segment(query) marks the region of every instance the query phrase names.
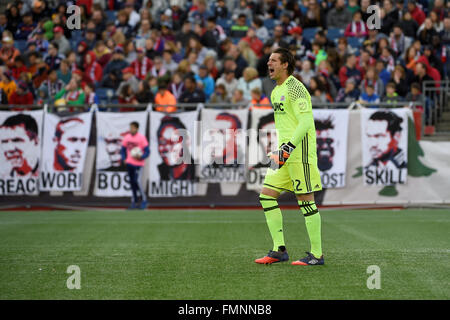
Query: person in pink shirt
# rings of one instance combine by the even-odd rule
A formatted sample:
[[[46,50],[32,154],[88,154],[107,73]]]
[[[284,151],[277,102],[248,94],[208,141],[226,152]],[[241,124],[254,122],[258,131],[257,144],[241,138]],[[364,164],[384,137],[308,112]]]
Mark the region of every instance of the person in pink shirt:
[[[130,209],[138,208],[137,204],[138,200],[138,192],[141,197],[140,209],[145,209],[147,206],[147,198],[144,190],[141,184],[141,180],[144,164],[145,166],[145,160],[149,155],[149,144],[147,138],[142,134],[138,132],[139,128],[139,122],[130,122],[130,131],[124,138],[122,142],[121,154],[122,158],[126,165],[132,190],[132,199]],[[133,157],[131,154],[131,150],[136,147],[139,147],[142,151],[142,155],[139,157]]]

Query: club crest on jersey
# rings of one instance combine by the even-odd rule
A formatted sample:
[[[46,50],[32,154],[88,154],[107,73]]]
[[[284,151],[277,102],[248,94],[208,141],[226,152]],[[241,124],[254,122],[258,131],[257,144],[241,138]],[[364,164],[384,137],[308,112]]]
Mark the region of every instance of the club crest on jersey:
[[[285,96],[283,96],[285,95],[281,96],[280,101],[285,101]]]

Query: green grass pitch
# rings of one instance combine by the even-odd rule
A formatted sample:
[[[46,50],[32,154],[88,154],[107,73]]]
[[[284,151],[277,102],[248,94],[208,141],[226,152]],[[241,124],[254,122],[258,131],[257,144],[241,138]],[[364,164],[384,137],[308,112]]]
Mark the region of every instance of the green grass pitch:
[[[326,266],[317,267],[301,267],[284,263],[267,266],[254,264],[253,260],[266,254],[271,247],[271,240],[262,210],[159,210],[137,211],[56,211],[0,212],[0,299],[216,299],[220,300],[253,299],[450,299],[450,250],[449,246],[450,210],[440,209],[409,209],[405,210],[322,210],[322,235]],[[292,261],[304,256],[304,251],[310,249],[303,218],[297,210],[283,210],[286,244]],[[66,285],[68,265],[78,265],[81,272],[81,289],[69,290]],[[376,265],[380,268],[381,289],[367,289],[367,266]]]

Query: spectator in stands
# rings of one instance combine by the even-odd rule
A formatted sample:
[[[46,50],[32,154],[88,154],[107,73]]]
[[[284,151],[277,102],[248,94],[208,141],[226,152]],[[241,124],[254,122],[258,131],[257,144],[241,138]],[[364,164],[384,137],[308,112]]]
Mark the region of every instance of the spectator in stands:
[[[10,100],[12,94],[16,91],[17,87],[16,83],[13,80],[13,76],[11,71],[9,70],[4,70],[1,75],[0,88],[2,91],[6,93],[8,100]]]
[[[401,29],[406,37],[415,38],[418,30],[419,26],[416,21],[412,18],[410,11],[406,11],[403,15],[403,16],[400,22],[398,23]]]
[[[44,94],[40,97],[46,101],[54,101],[54,98],[59,91],[67,85],[62,81],[63,80],[58,79],[58,74],[56,69],[51,69],[48,75],[48,79],[44,81],[41,85],[38,90]]]
[[[197,7],[196,9],[189,12],[188,17],[191,21],[198,21],[200,22],[202,27],[206,26],[206,22],[209,17],[213,15],[207,8],[207,1],[205,0],[197,0]]]
[[[241,13],[236,20],[236,23],[231,26],[230,36],[233,38],[241,38],[245,37],[249,28],[246,21],[247,21],[247,17],[245,14]]]
[[[368,84],[365,89],[365,92],[362,93],[359,100],[363,103],[372,103],[379,104],[380,102],[380,98],[375,92],[375,90],[372,84]],[[371,108],[377,108],[380,106],[376,105],[366,105],[366,107]]]
[[[395,24],[393,28],[393,32],[390,35],[389,41],[390,47],[395,54],[396,57],[399,57],[404,54],[405,50],[412,44],[412,39],[408,37],[405,37],[401,28],[400,24]]]
[[[212,103],[231,103],[231,99],[228,94],[224,84],[220,83],[219,83],[217,84],[216,84],[214,93],[211,96],[209,102]]]
[[[55,95],[55,105],[60,106],[68,105],[71,106],[79,106],[84,105],[85,101],[85,94],[81,87],[80,83],[73,76],[69,83]]]
[[[190,74],[192,75],[187,75],[184,80],[185,91],[182,93],[178,101],[178,102],[183,103],[195,103],[206,102],[206,98],[204,93],[202,90],[198,89],[194,75]]]
[[[154,101],[154,97],[153,93],[150,88],[148,81],[140,81],[139,84],[138,88],[139,88],[137,93],[136,94],[136,98],[139,104],[140,103],[153,103]]]
[[[201,37],[201,41],[207,48],[211,48],[215,50],[217,49],[220,42],[226,39],[227,36],[225,32],[221,26],[216,24],[216,18],[214,17],[209,17],[207,21],[206,28],[206,30]]]
[[[258,59],[256,55],[252,49],[251,50],[250,45],[247,41],[240,40],[237,46],[242,57],[246,62],[248,66],[255,68],[258,61]]]
[[[302,26],[304,28],[324,27],[328,24],[327,19],[327,15],[323,8],[320,6],[316,0],[308,0],[306,12],[304,16],[304,20]],[[351,18],[351,14],[348,20],[342,28],[343,28],[347,25]]]
[[[430,18],[426,18],[424,22],[421,26],[418,31],[418,38],[420,41],[422,45],[431,45],[432,43],[432,39],[433,37],[438,35],[437,31],[434,29],[432,21]]]
[[[163,76],[169,71],[164,67],[163,60],[160,56],[156,56],[154,60],[154,63],[152,67],[149,72],[152,75],[158,78],[159,77]]]
[[[375,68],[375,66],[369,66],[366,71],[365,76],[361,83],[360,89],[362,93],[366,93],[367,88],[369,85],[373,87],[375,94],[380,98],[384,96],[384,88],[385,86],[383,82],[378,76],[378,74]]]
[[[114,53],[111,59],[106,66],[103,71],[104,78],[110,73],[114,70],[120,70],[120,71],[129,66],[129,65],[124,59],[124,51],[122,47],[118,46],[114,49]]]
[[[177,109],[176,105],[177,101],[173,94],[168,90],[166,80],[165,80],[161,78],[159,79],[158,80],[158,91],[155,97],[154,101],[157,106],[156,106],[155,110],[161,112],[169,112],[167,113],[175,112]]]
[[[13,76],[14,79],[18,80],[21,73],[26,72],[28,72],[28,68],[26,67],[25,62],[22,56],[20,55],[14,59],[14,64],[11,68],[11,69]]]
[[[385,47],[381,50],[381,54],[378,58],[384,62],[385,62],[387,70],[390,72],[391,72],[394,70],[395,66],[395,60],[390,49],[391,48]]]
[[[350,11],[347,7],[346,9],[345,0],[337,0],[335,4],[334,8],[328,11],[327,16],[327,25],[326,23],[327,28],[337,28],[344,29],[348,26],[352,19],[352,15]]]
[[[243,90],[239,88],[237,88],[233,93],[233,95],[231,101],[234,104],[244,105],[248,105],[249,101],[244,95]]]
[[[355,79],[353,78],[348,78],[346,81],[344,86],[339,90],[336,98],[336,102],[343,102],[350,103],[355,101],[359,99],[360,94],[359,90],[357,88],[357,84]]]
[[[337,65],[341,64],[342,63],[343,65],[342,61],[345,61],[346,57],[354,52],[354,51],[348,43],[347,39],[346,37],[342,37],[338,39],[338,44],[336,50],[338,54],[339,59],[338,60],[340,61],[335,61]]]
[[[17,40],[27,40],[29,36],[36,27],[37,25],[33,20],[33,16],[31,12],[26,12],[22,17],[22,22],[18,24],[16,33],[13,37]]]
[[[147,57],[145,56],[145,52],[143,48],[138,48],[136,49],[137,57],[130,65],[131,68],[133,68],[135,77],[140,80],[144,80],[151,69],[152,69],[153,65],[152,61]]]
[[[57,71],[57,78],[63,82],[66,86],[68,84],[71,78],[71,72],[69,64],[69,62],[67,59],[63,59],[60,64],[60,68]]]
[[[283,28],[280,26],[278,25],[274,27],[273,39],[271,40],[272,44],[272,48],[273,50],[279,47],[288,48],[289,44],[285,39],[284,34]]]
[[[252,17],[252,12],[248,5],[247,1],[245,0],[240,0],[238,6],[233,10],[232,15],[232,19],[235,20],[240,20],[238,19],[242,16],[248,17],[250,20]]]
[[[281,14],[280,23],[279,25],[283,28],[283,32],[284,36],[288,36],[289,35],[289,31],[293,28],[298,26],[297,25],[294,21],[292,21],[291,13],[290,15],[289,11],[286,11]]]
[[[258,74],[256,69],[251,67],[247,67],[243,72],[243,76],[239,78],[238,83],[238,88],[242,90],[245,97],[250,97],[251,95],[250,93],[253,88],[257,87],[261,89],[262,85],[261,81],[258,77]]]
[[[117,91],[122,81],[122,71],[118,69],[115,69],[103,77],[103,79],[101,83],[101,87],[110,88],[114,89],[114,91]]]
[[[4,31],[8,30],[8,19],[5,13],[0,13],[0,33],[1,35]]]
[[[14,41],[8,32],[4,36],[3,34],[2,42],[2,46],[0,49],[0,58],[3,63],[9,67],[12,67],[14,64],[15,58],[20,55],[20,53],[18,49],[14,48]]]
[[[296,58],[300,60],[304,57],[305,57],[307,52],[311,50],[311,44],[308,40],[303,37],[303,29],[299,26],[292,28],[289,32],[289,33],[292,37],[292,39],[289,44],[290,45],[295,45],[297,49],[295,54]]]
[[[347,37],[366,37],[368,34],[368,30],[366,25],[362,19],[362,15],[360,11],[356,11],[353,15],[352,21],[348,24],[345,30],[344,35]]]
[[[418,7],[415,0],[409,0],[407,6],[407,8],[410,13],[412,17],[417,23],[420,27],[424,21],[426,17],[425,13]]]
[[[202,85],[203,91],[205,95],[206,101],[208,101],[211,95],[214,91],[215,83],[214,79],[208,74],[208,69],[205,65],[201,65],[199,69],[199,73],[195,74],[195,78],[198,84],[199,81]]]
[[[397,93],[395,87],[396,89],[395,83],[391,82],[389,82],[386,87],[386,93],[382,101],[389,104],[391,104],[393,105],[388,107],[395,107],[399,104],[397,103],[403,99]]]
[[[244,41],[248,43],[250,47],[253,51],[257,58],[260,58],[262,55],[263,42],[256,36],[256,33],[254,28],[249,28],[246,35],[241,41]]]
[[[432,23],[434,29],[438,34],[441,33],[444,28],[443,21],[440,20],[437,13],[435,11],[431,11],[429,14],[429,18],[431,19]]]
[[[258,87],[256,87],[251,90],[251,102],[250,109],[272,109],[269,99],[264,95],[263,96],[261,89]]]
[[[313,77],[317,74],[316,73],[312,67],[311,62],[310,60],[303,60],[301,63],[301,70],[299,74],[301,78],[303,83],[308,87],[311,79]]]
[[[375,67],[379,78],[383,81],[384,85],[386,86],[389,81],[391,76],[391,72],[386,68],[386,64],[383,60],[379,59],[380,60],[377,60]]]
[[[26,83],[22,81],[18,81],[17,86],[17,90],[12,93],[8,100],[8,104],[15,105],[32,105],[34,101],[33,95],[32,94],[28,89],[28,87]]]
[[[145,47],[145,44],[146,40],[150,38],[151,34],[151,27],[150,20],[146,19],[141,21],[140,26],[135,39],[136,39],[136,46],[139,47]]]
[[[216,60],[215,56],[211,55],[209,55],[205,58],[204,63],[204,65],[207,67],[208,73],[214,80],[214,81],[218,78],[219,72],[216,66]]]
[[[167,70],[172,74],[175,72],[178,67],[178,65],[173,59],[173,51],[170,49],[168,48],[164,50],[162,58],[163,58],[163,67]]]
[[[8,104],[8,98],[4,90],[0,87],[0,105],[4,105]]]
[[[235,77],[235,73],[234,71],[230,69],[226,69],[223,73],[221,77],[217,80],[216,84],[220,84],[224,85],[225,88],[228,95],[228,99],[231,100],[233,93],[238,86],[238,81]]]
[[[266,27],[265,28],[263,21],[259,18],[257,17],[253,19],[252,27],[254,28],[256,37],[258,37],[264,44],[270,37],[270,36],[269,32]]]
[[[97,40],[96,44],[95,45],[95,49],[92,51],[94,52],[96,57],[96,61],[99,63],[102,68],[106,68],[105,67],[112,57],[112,51],[106,46],[104,41],[102,40]]]
[[[431,82],[434,80],[427,73],[427,66],[425,62],[418,62],[415,66],[415,76],[416,77],[412,78],[411,82],[417,82],[422,89],[424,86],[424,81]],[[427,87],[431,87],[434,85],[428,82]]]
[[[139,103],[138,102],[134,91],[130,84],[126,83],[119,88],[118,100],[118,104],[133,104],[135,105]],[[124,111],[127,109],[121,109],[118,111]]]
[[[134,4],[134,0],[126,0],[126,2],[124,8],[124,12],[127,14],[128,18],[128,23],[131,27],[134,30],[140,21],[140,16],[135,10]]]
[[[128,15],[127,14],[125,10],[120,10],[117,15],[117,19],[115,23],[115,30],[120,32],[124,35],[126,39],[130,39],[132,37],[133,33],[133,28],[129,23]]]
[[[175,40],[179,49],[186,48],[189,42],[191,37],[198,37],[192,29],[192,25],[190,20],[185,20],[180,31],[175,35]]]
[[[131,90],[135,93],[138,91],[138,85],[139,81],[137,79],[134,75],[134,71],[132,67],[127,67],[122,70],[123,80],[120,84],[118,89],[117,90],[117,95],[119,95],[122,91],[122,87],[127,84],[130,85]]]
[[[95,91],[95,88],[93,84],[91,83],[86,83],[85,87],[84,85],[85,100],[85,104],[91,106],[89,105],[97,104],[97,106],[100,102],[100,101]]]
[[[96,56],[94,52],[93,51],[89,51],[85,56],[84,73],[84,78],[88,83],[92,83],[96,85],[100,83],[103,77],[103,71],[101,66],[96,60]]]
[[[216,18],[220,18],[224,19],[228,18],[229,13],[228,10],[228,9],[225,3],[225,0],[218,0],[214,10],[214,15]]]
[[[355,81],[355,85],[359,85],[359,84],[361,80],[361,75],[360,71],[356,68],[356,57],[354,54],[350,54],[346,57],[346,61],[345,65],[340,68],[339,72],[339,76],[341,87],[345,87],[346,83],[349,78],[353,78]]]
[[[58,53],[63,55],[65,56],[71,51],[71,47],[69,42],[66,37],[65,37],[63,28],[59,26],[58,26],[54,28],[54,38],[53,42],[57,44],[59,49]]]
[[[419,84],[415,82],[411,84],[411,88],[410,92],[408,92],[405,98],[405,101],[419,103],[415,106],[418,108],[422,110],[423,110],[423,104],[424,98],[422,94],[421,93],[421,88]]]
[[[395,84],[395,90],[398,94],[401,97],[405,97],[409,90],[408,81],[407,81],[405,72],[404,68],[400,65],[396,65],[393,72],[391,77],[390,82]]]
[[[64,56],[58,53],[59,49],[57,43],[52,42],[49,46],[48,54],[44,57],[44,62],[46,63],[50,70],[53,69],[57,70],[60,66],[61,61],[65,58]]]
[[[356,11],[360,11],[361,8],[360,7],[357,0],[349,0],[348,2],[347,9],[351,12],[352,16]],[[364,22],[366,22],[365,20]]]
[[[12,34],[16,34],[18,27],[21,22],[20,15],[20,13],[15,3],[11,2],[7,4],[6,11],[6,15],[8,22],[8,29]]]

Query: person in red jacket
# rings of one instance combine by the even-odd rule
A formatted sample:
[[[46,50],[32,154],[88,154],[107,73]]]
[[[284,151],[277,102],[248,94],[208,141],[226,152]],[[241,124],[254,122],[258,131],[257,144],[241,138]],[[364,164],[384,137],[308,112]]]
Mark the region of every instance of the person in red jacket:
[[[94,52],[93,51],[89,51],[85,56],[85,72],[84,77],[88,82],[96,84],[101,81],[101,80],[103,76],[103,70],[101,66],[96,60],[96,56]]]
[[[29,91],[26,83],[22,81],[18,81],[18,85],[17,89],[11,96],[9,100],[9,104],[14,105],[32,105],[33,103],[33,96],[31,92]],[[17,111],[21,111],[24,109],[20,108],[13,108],[10,110]]]
[[[419,26],[422,25],[422,24],[426,18],[426,16],[424,12],[418,7],[415,0],[409,0],[408,3],[407,7],[412,17],[417,23]]]

